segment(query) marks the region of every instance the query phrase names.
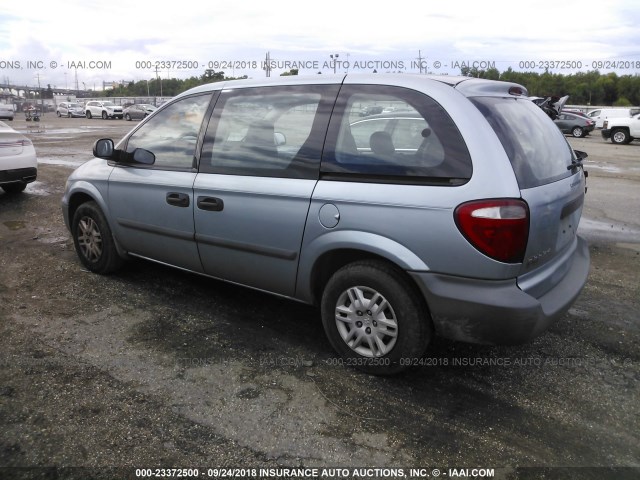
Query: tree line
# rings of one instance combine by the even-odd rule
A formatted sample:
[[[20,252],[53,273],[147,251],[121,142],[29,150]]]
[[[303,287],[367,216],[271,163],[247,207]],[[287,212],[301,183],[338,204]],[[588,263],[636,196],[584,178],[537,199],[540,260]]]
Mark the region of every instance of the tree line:
[[[618,75],[614,73],[601,74],[598,70],[568,74],[528,72],[513,71],[510,67],[503,73],[494,68],[484,70],[464,67],[460,70],[462,75],[497,80],[516,82],[526,87],[531,96],[570,96],[569,103],[575,105],[628,106],[640,106],[640,75]],[[229,77],[222,71],[206,70],[203,75],[182,79],[163,79],[155,78],[122,84],[115,88],[100,93],[105,96],[129,96],[133,97],[148,96],[174,96],[189,89],[203,84],[228,80],[249,78],[245,75],[241,77]],[[298,71],[294,69],[281,75],[297,75]]]

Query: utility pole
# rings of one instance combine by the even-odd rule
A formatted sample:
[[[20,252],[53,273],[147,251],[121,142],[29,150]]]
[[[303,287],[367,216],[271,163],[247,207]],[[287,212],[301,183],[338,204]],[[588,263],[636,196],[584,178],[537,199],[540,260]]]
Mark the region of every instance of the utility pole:
[[[159,75],[158,68],[158,66],[156,66],[156,78],[158,83],[159,81],[160,89],[160,97],[162,97],[162,84],[161,79]],[[157,89],[156,92],[157,94]]]
[[[265,62],[265,67],[266,77],[270,77],[271,75],[271,64],[270,60],[271,60],[270,56],[270,52],[268,52],[266,53]]]
[[[423,72],[423,69],[422,64],[423,58],[421,55],[421,50],[419,50],[419,55],[417,58],[418,61],[420,74],[424,73]]]
[[[44,108],[43,97],[40,82],[40,74],[38,73],[37,72],[36,77],[38,80],[38,88],[40,99],[41,109],[41,113],[44,113]]]
[[[333,72],[335,75],[336,71],[336,68],[337,60],[339,56],[339,54],[335,53],[337,54],[330,54],[330,58],[332,59],[333,67]]]

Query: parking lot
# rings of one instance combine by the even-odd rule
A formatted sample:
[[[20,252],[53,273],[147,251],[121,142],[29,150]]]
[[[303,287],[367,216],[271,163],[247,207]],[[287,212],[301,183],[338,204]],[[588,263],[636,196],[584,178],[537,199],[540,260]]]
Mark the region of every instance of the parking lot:
[[[545,333],[527,345],[504,347],[471,345],[435,338],[422,363],[400,376],[385,378],[369,376],[340,364],[324,335],[318,311],[311,307],[143,261],[133,261],[119,274],[104,277],[86,272],[77,259],[59,207],[66,179],[74,168],[91,157],[91,146],[97,138],[121,138],[136,122],[77,118],[69,119],[47,114],[37,128],[20,117],[9,124],[33,140],[39,159],[38,179],[22,195],[10,196],[0,192],[0,329],[0,466],[125,467],[308,467],[495,468],[500,478],[512,478],[517,467],[635,467],[615,471],[587,469],[565,471],[576,478],[636,478],[640,473],[640,202],[640,141],[619,147],[603,140],[597,131],[582,139],[567,138],[575,149],[587,151],[588,191],[579,232],[589,240],[592,263],[589,282],[571,310]]]

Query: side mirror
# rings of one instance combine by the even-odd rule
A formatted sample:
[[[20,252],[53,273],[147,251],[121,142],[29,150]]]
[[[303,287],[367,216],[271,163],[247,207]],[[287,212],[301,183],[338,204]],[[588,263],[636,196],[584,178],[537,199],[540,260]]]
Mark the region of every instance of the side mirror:
[[[133,162],[149,165],[154,165],[156,157],[152,152],[145,149],[140,148],[136,148],[133,152]]]
[[[114,148],[114,144],[113,140],[109,139],[100,139],[95,142],[93,149],[93,155],[98,158],[109,159],[113,159]]]

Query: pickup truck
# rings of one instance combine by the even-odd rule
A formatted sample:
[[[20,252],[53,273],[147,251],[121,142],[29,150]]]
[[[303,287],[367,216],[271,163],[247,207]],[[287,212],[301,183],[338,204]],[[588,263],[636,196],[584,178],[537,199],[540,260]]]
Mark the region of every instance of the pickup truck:
[[[637,114],[631,117],[609,118],[604,121],[601,133],[603,138],[608,139],[610,138],[612,143],[617,144],[627,144],[636,139],[640,139],[640,114]]]

